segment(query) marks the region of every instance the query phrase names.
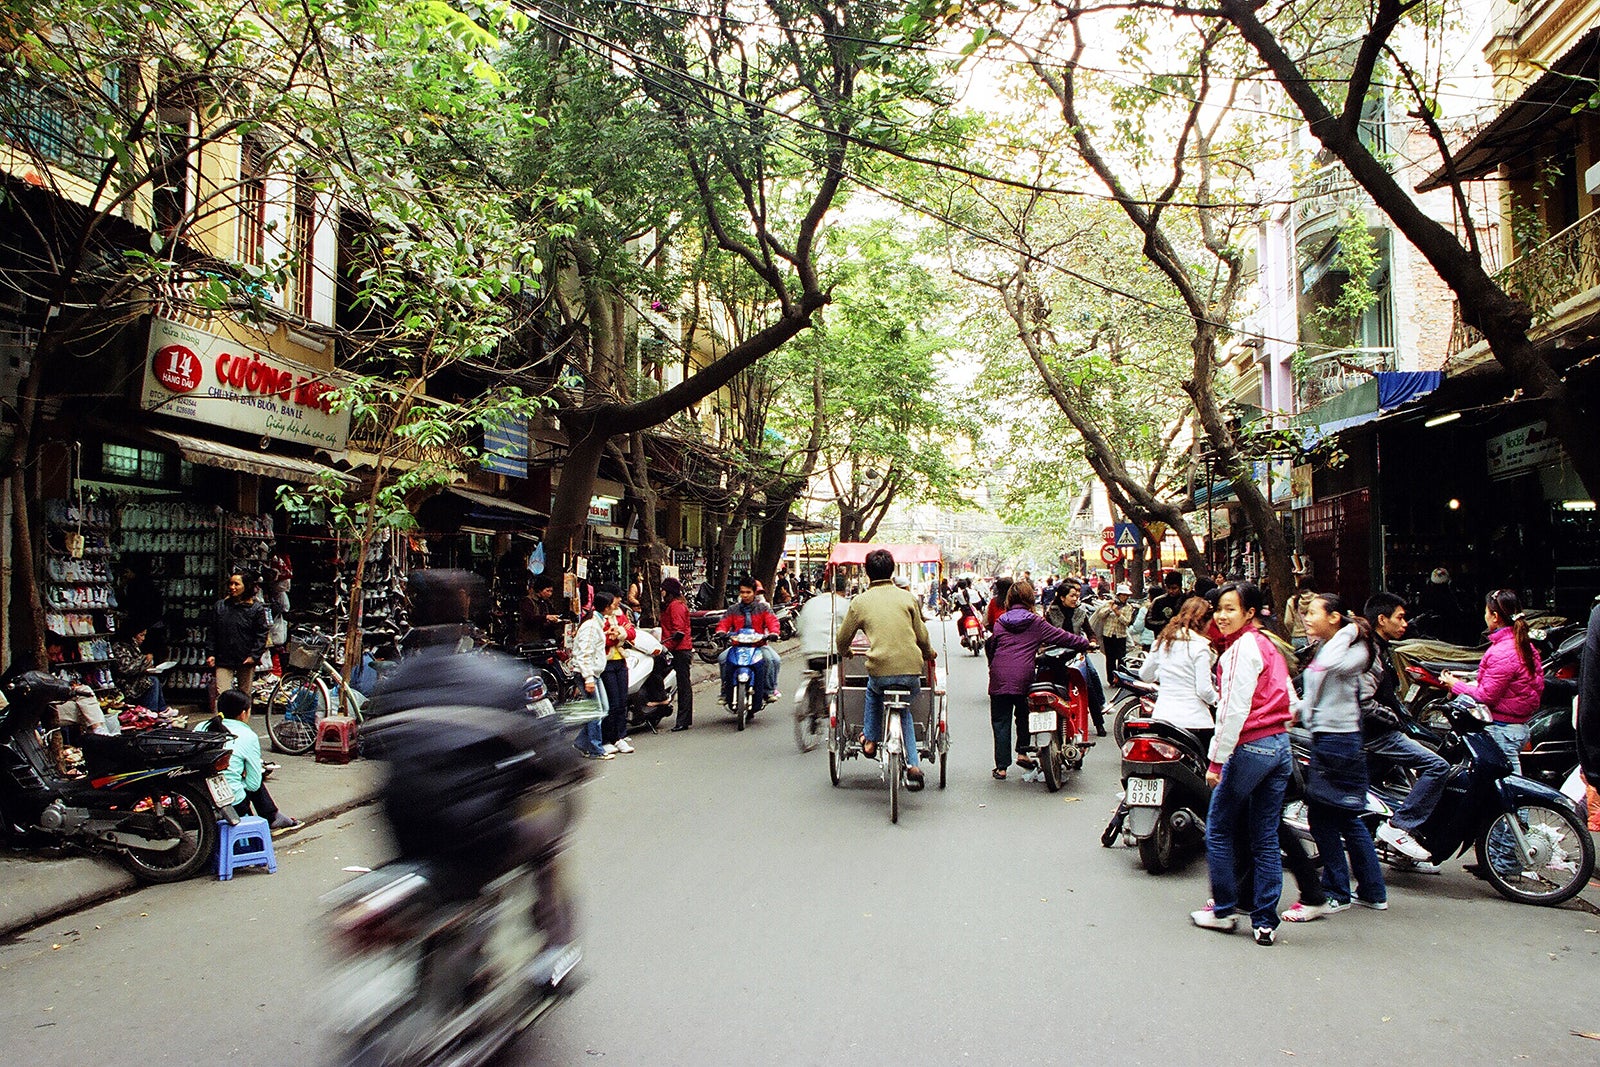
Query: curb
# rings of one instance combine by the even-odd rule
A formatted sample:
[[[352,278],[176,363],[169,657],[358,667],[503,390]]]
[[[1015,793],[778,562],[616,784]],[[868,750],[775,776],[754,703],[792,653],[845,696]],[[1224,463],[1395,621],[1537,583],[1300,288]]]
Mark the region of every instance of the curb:
[[[124,870],[113,860],[107,860],[88,853],[80,853],[62,858],[89,860],[108,877],[104,884],[83,889],[41,911],[0,921],[0,939],[9,939],[32,931],[55,920],[144,889],[149,887]],[[274,843],[290,841],[309,828],[375,802],[378,796],[373,793],[356,797],[312,812],[301,819],[301,826],[295,830],[274,838]],[[198,881],[206,876],[200,873],[189,881]],[[212,868],[210,878],[215,881],[215,872]]]

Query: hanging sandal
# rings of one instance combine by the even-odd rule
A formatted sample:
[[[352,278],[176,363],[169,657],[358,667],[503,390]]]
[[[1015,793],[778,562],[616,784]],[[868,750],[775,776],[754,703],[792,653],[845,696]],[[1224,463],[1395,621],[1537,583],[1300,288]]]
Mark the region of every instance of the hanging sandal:
[[[858,738],[862,755],[866,758],[875,758],[876,742],[867,741],[862,733]]]
[[[1037,761],[1031,756],[1019,753],[1016,757],[1015,763],[1024,770],[1031,771],[1037,767]]]
[[[1006,780],[1007,776],[1007,771],[1003,768],[997,768],[992,771],[992,778],[1000,782]]]
[[[919,791],[924,788],[925,782],[924,776],[919,768],[907,768],[905,773],[906,777],[906,786],[909,791]]]

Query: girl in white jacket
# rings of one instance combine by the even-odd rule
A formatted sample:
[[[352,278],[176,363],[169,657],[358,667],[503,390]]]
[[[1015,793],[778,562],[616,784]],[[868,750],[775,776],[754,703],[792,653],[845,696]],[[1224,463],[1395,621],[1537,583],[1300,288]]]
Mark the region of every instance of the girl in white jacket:
[[[1159,682],[1159,689],[1151,718],[1194,732],[1207,749],[1215,724],[1212,708],[1218,698],[1214,677],[1212,652],[1204,632],[1211,608],[1204,598],[1194,597],[1186,601],[1162,630],[1138,671],[1142,680]]]

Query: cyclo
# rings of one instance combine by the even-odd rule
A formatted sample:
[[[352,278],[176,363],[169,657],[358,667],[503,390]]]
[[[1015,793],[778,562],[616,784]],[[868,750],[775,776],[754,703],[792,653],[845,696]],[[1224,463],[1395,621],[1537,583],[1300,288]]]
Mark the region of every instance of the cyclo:
[[[907,740],[903,735],[902,710],[910,704],[919,758],[926,763],[938,762],[938,788],[946,787],[949,740],[947,724],[947,697],[945,672],[930,660],[920,691],[914,697],[907,689],[887,689],[884,702],[884,740],[878,743],[875,757],[881,778],[888,783],[891,822],[897,822],[906,764]],[[867,681],[864,638],[859,635],[848,656],[839,663],[837,673],[829,674],[827,687],[829,772],[831,783],[838,787],[842,761],[863,756],[860,738],[863,731]]]

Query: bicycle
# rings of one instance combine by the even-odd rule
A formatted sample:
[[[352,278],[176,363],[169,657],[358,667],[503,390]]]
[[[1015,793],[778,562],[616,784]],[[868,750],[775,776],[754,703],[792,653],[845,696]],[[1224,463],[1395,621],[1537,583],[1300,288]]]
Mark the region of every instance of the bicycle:
[[[293,635],[285,647],[283,672],[269,694],[265,711],[266,727],[272,750],[291,755],[302,755],[311,751],[316,744],[318,724],[333,712],[337,698],[338,712],[361,722],[363,702],[358,694],[343,686],[340,672],[331,660],[333,639],[315,628]]]

